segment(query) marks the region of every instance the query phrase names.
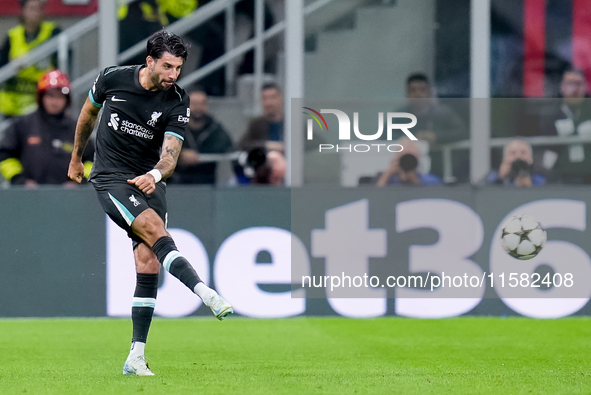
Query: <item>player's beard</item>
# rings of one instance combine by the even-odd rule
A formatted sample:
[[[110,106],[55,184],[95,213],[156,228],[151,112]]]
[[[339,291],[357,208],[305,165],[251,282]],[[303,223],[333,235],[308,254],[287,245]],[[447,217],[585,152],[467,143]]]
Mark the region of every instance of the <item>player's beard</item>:
[[[153,85],[156,86],[158,90],[165,91],[169,89],[172,85],[168,86],[167,86],[163,84],[164,80],[160,80],[160,76],[157,74],[152,74],[150,78]]]

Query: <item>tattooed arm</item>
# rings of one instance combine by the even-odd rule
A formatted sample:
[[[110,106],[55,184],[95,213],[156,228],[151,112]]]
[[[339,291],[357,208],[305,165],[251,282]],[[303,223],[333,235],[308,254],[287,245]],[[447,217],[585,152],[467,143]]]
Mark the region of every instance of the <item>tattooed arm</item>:
[[[75,135],[74,149],[73,149],[68,171],[68,177],[73,180],[79,183],[82,182],[84,175],[84,166],[82,162],[82,156],[94,127],[100,108],[92,104],[88,98],[87,98],[82,109],[77,123]]]
[[[128,180],[128,183],[136,185],[143,193],[151,194],[156,188],[156,183],[161,179],[157,179],[152,172],[156,171],[160,172],[161,178],[167,178],[172,175],[177,163],[182,146],[182,140],[175,136],[169,134],[165,134],[160,160],[156,165],[154,170],[141,176],[136,177],[132,180]]]
[[[170,134],[165,134],[160,161],[156,164],[155,169],[159,170],[162,175],[162,178],[167,178],[171,176],[175,168],[181,151],[182,145],[182,140],[175,136]]]

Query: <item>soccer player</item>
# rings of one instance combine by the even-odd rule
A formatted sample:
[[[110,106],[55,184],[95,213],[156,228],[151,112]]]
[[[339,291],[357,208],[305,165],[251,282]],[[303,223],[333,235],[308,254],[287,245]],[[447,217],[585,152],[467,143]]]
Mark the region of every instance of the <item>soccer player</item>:
[[[133,333],[131,349],[123,368],[123,375],[153,376],[145,360],[144,350],[154,310],[158,285],[158,273],[161,265],[202,299],[205,305],[210,307],[216,317],[221,320],[233,311],[232,306],[214,291],[205,285],[190,264],[177,249],[166,228],[167,211],[165,194],[166,188],[165,179],[172,174],[178,159],[190,113],[188,93],[175,84],[187,55],[187,47],[179,36],[163,30],[150,36],[147,45],[146,65],[105,68],[97,77],[79,116],[68,176],[77,183],[82,181],[84,173],[81,157],[96,122],[99,110],[104,108],[97,130],[94,166],[89,178],[95,188],[103,209],[116,224],[125,229],[132,240],[137,276],[132,311]]]

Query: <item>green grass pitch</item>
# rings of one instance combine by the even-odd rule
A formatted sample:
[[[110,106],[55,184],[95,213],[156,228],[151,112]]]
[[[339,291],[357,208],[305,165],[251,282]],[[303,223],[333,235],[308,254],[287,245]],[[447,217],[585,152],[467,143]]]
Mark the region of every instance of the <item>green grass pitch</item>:
[[[155,377],[131,377],[120,374],[128,351],[131,328],[129,319],[68,319],[0,320],[0,394],[323,394],[391,394],[475,394],[591,394],[591,318],[569,318],[557,320],[467,317],[439,320],[421,320],[398,318],[358,320],[339,318],[302,318],[271,320],[259,320],[231,317],[221,323],[214,319],[165,319],[156,317],[153,323],[146,351]]]

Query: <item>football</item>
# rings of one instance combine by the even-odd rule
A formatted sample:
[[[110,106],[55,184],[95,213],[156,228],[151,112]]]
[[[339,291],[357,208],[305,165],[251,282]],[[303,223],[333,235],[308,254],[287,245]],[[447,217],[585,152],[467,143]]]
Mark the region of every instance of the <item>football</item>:
[[[526,260],[533,258],[541,251],[547,239],[547,235],[546,231],[536,219],[527,215],[521,215],[510,218],[505,224],[502,231],[502,243],[503,247],[508,254],[517,259]]]

